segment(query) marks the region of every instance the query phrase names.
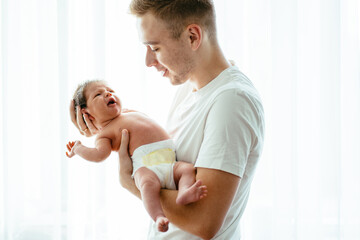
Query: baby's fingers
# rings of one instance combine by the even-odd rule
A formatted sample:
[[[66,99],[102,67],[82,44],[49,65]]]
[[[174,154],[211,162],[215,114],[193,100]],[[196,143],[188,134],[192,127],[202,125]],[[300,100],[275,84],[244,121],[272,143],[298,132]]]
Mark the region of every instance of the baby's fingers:
[[[74,145],[70,142],[66,145],[69,152],[70,150],[71,152],[71,150]]]
[[[74,155],[70,153],[70,155],[67,151],[66,154],[66,155],[69,159],[70,158]]]

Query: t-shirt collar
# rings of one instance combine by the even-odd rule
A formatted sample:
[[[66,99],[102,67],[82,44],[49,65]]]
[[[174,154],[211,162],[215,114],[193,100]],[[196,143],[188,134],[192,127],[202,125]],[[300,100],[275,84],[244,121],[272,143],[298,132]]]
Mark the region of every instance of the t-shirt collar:
[[[206,85],[197,91],[193,89],[192,94],[201,96],[212,90],[214,88],[218,86],[224,78],[225,75],[229,72],[234,69],[238,69],[237,66],[230,66],[224,70],[216,77],[212,80]]]

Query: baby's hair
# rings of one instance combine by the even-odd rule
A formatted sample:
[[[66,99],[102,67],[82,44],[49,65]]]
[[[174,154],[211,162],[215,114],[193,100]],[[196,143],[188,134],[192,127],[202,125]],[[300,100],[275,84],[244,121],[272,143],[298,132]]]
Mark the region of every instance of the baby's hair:
[[[105,82],[104,80],[100,80],[96,79],[94,80],[88,80],[83,82],[78,85],[74,93],[73,98],[75,110],[75,114],[77,106],[80,106],[81,109],[88,107],[86,103],[87,101],[85,94],[86,89],[90,84],[100,82]]]

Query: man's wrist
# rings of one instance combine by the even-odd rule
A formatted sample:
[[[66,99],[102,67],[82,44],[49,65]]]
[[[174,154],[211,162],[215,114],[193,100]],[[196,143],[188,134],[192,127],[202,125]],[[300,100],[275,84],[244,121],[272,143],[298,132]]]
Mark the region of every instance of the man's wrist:
[[[139,190],[138,190],[136,186],[133,177],[132,179],[132,174],[127,171],[120,171],[120,182],[121,186],[130,192],[134,195],[141,199],[141,195]]]
[[[131,185],[131,181],[133,181],[132,176],[131,178],[131,173],[128,172],[130,171],[125,171],[120,169],[120,182],[122,186],[123,187],[127,189]]]

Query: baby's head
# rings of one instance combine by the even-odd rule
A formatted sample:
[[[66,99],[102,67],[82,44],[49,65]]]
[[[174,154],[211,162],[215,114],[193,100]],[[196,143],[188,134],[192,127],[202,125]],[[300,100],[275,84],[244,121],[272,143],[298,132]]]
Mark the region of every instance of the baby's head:
[[[81,109],[83,109],[87,107],[87,100],[85,96],[85,92],[88,86],[92,84],[93,83],[106,83],[102,80],[88,80],[79,84],[76,89],[73,96],[75,111],[77,106],[80,106]]]
[[[112,119],[116,117],[121,114],[121,104],[120,100],[112,89],[108,86],[106,82],[102,80],[88,80],[78,85],[73,97],[75,108],[76,113],[76,107],[80,106],[82,113],[88,114],[90,120],[92,120],[94,124],[100,124],[104,122]]]

